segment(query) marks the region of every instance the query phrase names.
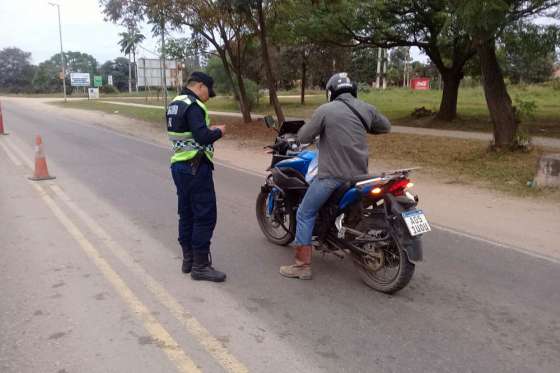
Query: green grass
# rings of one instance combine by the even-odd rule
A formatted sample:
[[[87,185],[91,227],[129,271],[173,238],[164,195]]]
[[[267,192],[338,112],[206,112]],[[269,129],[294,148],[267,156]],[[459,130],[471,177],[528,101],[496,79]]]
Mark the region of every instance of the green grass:
[[[532,180],[536,170],[537,160],[544,150],[539,148],[529,153],[498,153],[488,151],[488,143],[483,141],[456,139],[395,133],[381,136],[370,136],[369,141],[373,158],[391,163],[395,162],[401,165],[422,166],[430,173],[444,178],[450,183],[460,183],[473,184],[519,196],[545,198],[552,201],[560,201],[560,190],[527,188],[527,181]],[[101,111],[107,113],[113,113],[153,123],[160,124],[164,122],[162,109],[131,107],[110,104],[99,101],[83,101],[57,102],[52,104],[62,107]],[[248,144],[259,146],[271,143],[275,134],[259,121],[244,123],[239,119],[228,117],[213,117],[214,122],[228,124],[228,138],[232,138]]]
[[[441,97],[441,91],[437,90],[427,91],[412,91],[407,89],[393,88],[382,91],[373,90],[368,93],[360,93],[360,98],[376,107],[396,124],[415,127],[448,129],[470,131],[491,132],[492,128],[482,88],[460,88],[458,102],[458,118],[452,122],[435,121],[430,118],[414,119],[410,115],[415,108],[424,107],[435,112],[439,109]],[[532,136],[560,137],[560,90],[555,90],[545,85],[537,86],[515,86],[509,87],[509,92],[515,106],[519,100],[536,102],[535,119],[526,120],[523,124]],[[311,92],[310,96],[306,97],[306,105],[301,105],[298,97],[280,97],[285,115],[289,117],[310,117],[315,109],[326,101],[321,92]],[[209,109],[215,111],[238,111],[238,105],[231,97],[220,96],[207,102]],[[252,111],[259,114],[273,114],[274,110],[268,103],[268,97],[262,97],[259,104],[254,107]],[[145,103],[155,105],[161,105],[162,101],[152,97],[145,100],[131,98],[121,95],[116,97],[125,102]],[[295,94],[295,92],[281,92],[281,95]]]

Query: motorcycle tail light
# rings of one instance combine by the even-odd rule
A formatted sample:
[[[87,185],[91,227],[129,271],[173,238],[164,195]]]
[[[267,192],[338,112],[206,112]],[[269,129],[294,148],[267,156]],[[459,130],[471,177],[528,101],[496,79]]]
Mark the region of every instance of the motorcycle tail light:
[[[405,190],[408,186],[411,183],[409,179],[404,178],[395,182],[388,187],[388,192],[394,194],[392,195],[398,196],[403,195]]]

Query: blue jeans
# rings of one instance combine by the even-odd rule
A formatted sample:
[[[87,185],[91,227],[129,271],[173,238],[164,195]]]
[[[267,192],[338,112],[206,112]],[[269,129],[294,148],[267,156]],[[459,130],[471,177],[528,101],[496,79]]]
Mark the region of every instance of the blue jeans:
[[[178,227],[178,240],[183,250],[183,255],[187,251],[191,250],[196,253],[204,254],[209,252],[211,241],[217,218],[216,197],[214,187],[212,171],[212,167],[207,161],[202,160],[198,168],[196,175],[193,175],[190,163],[186,162],[177,162],[172,164],[171,169],[173,179],[177,189],[179,222]]]
[[[334,191],[342,185],[343,181],[333,178],[326,178],[320,179],[316,178],[309,187],[297,211],[297,224],[295,244],[299,246],[307,245],[311,245],[314,228],[317,214],[321,208],[330,197]]]

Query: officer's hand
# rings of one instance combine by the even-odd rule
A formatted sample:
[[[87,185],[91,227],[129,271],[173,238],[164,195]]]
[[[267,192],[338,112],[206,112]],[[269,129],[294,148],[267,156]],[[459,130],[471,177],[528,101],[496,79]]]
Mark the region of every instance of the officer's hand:
[[[225,137],[226,131],[226,126],[224,125],[216,125],[214,126],[213,127],[213,128],[218,129],[221,131],[223,137],[224,135]]]

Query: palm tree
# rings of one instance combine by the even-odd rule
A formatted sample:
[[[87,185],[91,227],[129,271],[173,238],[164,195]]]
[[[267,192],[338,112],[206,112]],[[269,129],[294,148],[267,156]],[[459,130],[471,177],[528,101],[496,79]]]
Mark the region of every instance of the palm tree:
[[[136,48],[141,42],[145,40],[145,36],[139,32],[137,28],[134,27],[129,29],[129,31],[120,33],[121,39],[118,43],[121,48],[121,52],[127,54],[129,59],[129,94],[132,90],[132,76],[131,72],[132,68],[131,59],[131,54],[133,58],[133,64],[136,65],[136,57],[135,59]],[[138,93],[138,87],[137,76],[135,82],[135,88]]]

